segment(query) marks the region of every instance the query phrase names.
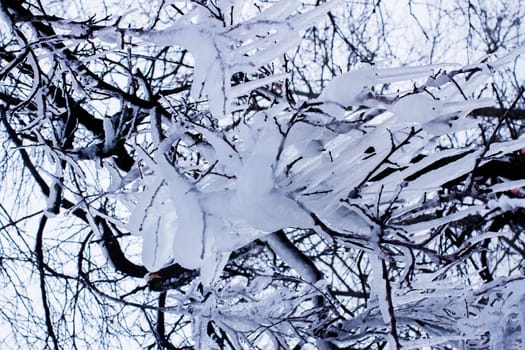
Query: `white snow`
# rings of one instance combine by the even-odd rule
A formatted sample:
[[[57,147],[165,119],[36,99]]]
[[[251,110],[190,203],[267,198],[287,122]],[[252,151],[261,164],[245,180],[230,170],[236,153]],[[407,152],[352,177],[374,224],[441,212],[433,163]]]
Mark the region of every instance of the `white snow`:
[[[380,69],[368,64],[362,67],[343,74],[333,79],[325,88],[319,98],[319,100],[325,103],[324,109],[327,113],[339,118],[343,117],[341,108],[351,106],[355,106],[367,103],[367,92],[376,85],[402,81],[430,76],[434,68],[440,67],[434,65],[415,67],[390,68]]]

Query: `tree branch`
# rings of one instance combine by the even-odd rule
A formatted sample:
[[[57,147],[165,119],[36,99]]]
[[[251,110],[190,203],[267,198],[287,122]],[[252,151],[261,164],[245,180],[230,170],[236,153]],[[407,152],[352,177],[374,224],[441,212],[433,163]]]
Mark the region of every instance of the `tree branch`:
[[[54,331],[53,324],[51,317],[51,314],[48,303],[45,281],[45,267],[43,247],[43,234],[47,219],[47,215],[42,215],[38,229],[36,237],[36,244],[35,249],[37,258],[39,274],[40,278],[40,288],[45,317],[46,326],[48,335],[52,339],[55,350],[59,350],[58,340]]]

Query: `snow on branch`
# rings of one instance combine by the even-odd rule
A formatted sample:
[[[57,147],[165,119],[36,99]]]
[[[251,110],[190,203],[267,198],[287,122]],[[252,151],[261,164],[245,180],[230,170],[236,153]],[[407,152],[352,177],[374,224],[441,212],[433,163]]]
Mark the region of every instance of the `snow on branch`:
[[[219,122],[233,113],[232,104],[235,99],[265,85],[284,79],[284,72],[232,86],[230,82],[234,72],[249,73],[272,62],[301,41],[299,33],[337,5],[333,1],[312,10],[298,13],[299,3],[285,0],[273,5],[256,16],[227,25],[198,6],[167,29],[136,34],[143,40],[159,46],[179,45],[191,51],[195,62],[191,95],[195,99],[207,98],[213,123],[207,125],[172,119],[152,120],[152,129],[165,133],[163,138],[155,137],[154,151],[148,154],[138,150],[151,172],[144,179],[145,190],[139,194],[127,228],[143,238],[143,261],[151,271],[176,262],[187,268],[200,269],[202,279],[207,286],[217,280],[231,252],[259,238],[284,229],[312,230],[352,246],[352,235],[361,237],[361,247],[370,251],[374,260],[383,256],[383,242],[395,242],[402,236],[408,239],[407,246],[420,244],[429,237],[426,231],[474,216],[494,215],[494,210],[506,210],[502,204],[499,209],[480,203],[439,217],[434,215],[440,191],[450,183],[462,178],[497,154],[507,154],[525,147],[524,139],[493,144],[488,152],[482,152],[474,146],[438,151],[435,147],[441,136],[467,131],[476,125],[467,115],[473,110],[492,106],[493,100],[470,97],[500,64],[474,66],[440,65],[383,69],[369,66],[343,74],[331,81],[317,99],[293,106],[283,100],[270,108],[247,114],[242,122],[225,127]],[[383,306],[385,292],[377,281],[371,288],[379,295],[383,319],[395,329],[395,305]],[[393,94],[382,95],[372,89],[379,84],[402,83],[412,81],[412,86]],[[389,279],[386,268],[378,268],[381,262],[373,264],[375,279]],[[305,280],[315,281],[310,272],[305,272]],[[442,73],[452,66],[453,74]],[[389,294],[397,291],[388,284]],[[399,343],[397,332],[393,329],[392,334]]]
[[[187,14],[169,29],[143,34],[141,38],[160,46],[181,45],[194,55],[195,68],[191,95],[196,99],[207,97],[212,118],[217,122],[207,125],[166,119],[151,128],[165,132],[165,138],[158,139],[153,154],[141,156],[151,171],[144,181],[146,188],[139,196],[128,227],[143,238],[143,261],[151,271],[177,261],[184,267],[200,269],[201,280],[207,287],[218,280],[231,252],[272,233],[296,229],[316,232],[321,236],[349,247],[364,249],[369,255],[373,272],[371,311],[377,305],[381,315],[375,322],[388,328],[387,337],[392,347],[402,347],[402,329],[423,315],[416,309],[406,309],[397,299],[403,292],[390,279],[387,259],[389,246],[404,250],[400,256],[409,268],[408,251],[419,248],[437,263],[439,252],[424,247],[433,229],[474,217],[500,214],[520,204],[477,204],[438,216],[441,191],[498,155],[504,155],[525,147],[525,139],[492,144],[485,153],[474,145],[456,149],[435,150],[441,136],[470,131],[476,124],[468,115],[473,110],[492,106],[493,100],[472,97],[472,93],[492,75],[481,64],[479,69],[455,66],[452,74],[443,73],[451,65],[391,68],[366,67],[335,77],[316,100],[291,105],[283,100],[270,108],[247,114],[242,122],[221,128],[220,121],[232,113],[231,105],[235,98],[285,77],[280,73],[231,87],[230,78],[236,71],[251,72],[273,60],[299,43],[299,31],[330,9],[333,4],[300,14],[294,14],[298,7],[295,1],[285,1],[274,5],[255,17],[227,27],[198,8]],[[275,236],[268,236],[267,240],[306,282],[318,282],[319,276],[306,257],[276,243]],[[379,84],[403,83],[409,81],[414,85],[395,94],[382,95],[372,89]],[[447,257],[452,262],[473,246],[495,235],[468,241]],[[446,326],[426,320],[419,323],[422,328],[436,327],[445,335]],[[343,335],[333,338],[336,343],[345,344]],[[454,332],[460,340],[468,331]],[[353,326],[356,320],[346,322],[344,328]],[[202,150],[205,144],[214,152]]]
[[[145,276],[149,281],[124,294],[120,301],[148,288],[161,292],[158,309],[146,301],[141,309],[151,327],[148,311],[155,310],[160,324],[153,327],[158,344],[164,344],[169,313],[181,316],[196,348],[299,348],[308,343],[323,349],[389,347],[393,349],[448,346],[509,348],[525,341],[523,270],[517,268],[525,257],[522,234],[525,223],[525,139],[522,128],[509,123],[520,119],[524,88],[505,100],[497,93],[489,94],[493,78],[524,55],[523,46],[498,58],[493,54],[469,65],[438,63],[393,68],[365,62],[342,74],[334,62],[327,75],[323,49],[330,52],[332,62],[345,60],[341,47],[355,48],[337,23],[340,12],[354,10],[351,3],[335,0],[316,5],[289,0],[253,5],[240,0],[188,1],[182,9],[163,2],[151,27],[120,26],[121,21],[67,20],[44,13],[32,19],[30,10],[13,1],[0,5],[3,20],[13,26],[13,53],[1,52],[0,120],[12,145],[47,200],[45,221],[72,213],[91,226],[115,270],[130,279]],[[91,237],[83,237],[79,272],[92,290],[99,290],[87,252]],[[34,149],[44,156],[33,161],[29,153]],[[331,33],[331,40],[318,38],[322,31]],[[491,115],[487,123],[473,117]]]
[[[338,0],[331,1],[303,13],[298,13],[301,3],[295,0],[285,0],[274,4],[254,17],[225,25],[224,20],[216,16],[211,16],[207,10],[198,6],[186,14],[169,28],[155,32],[148,32],[138,35],[141,39],[159,46],[168,46],[179,45],[190,51],[194,59],[194,69],[191,96],[195,99],[207,98],[211,115],[218,120],[226,118],[232,110],[232,104],[236,98],[245,95],[259,87],[286,79],[286,73],[278,73],[232,86],[231,77],[235,72],[254,73],[261,67],[270,63],[298,45],[301,40],[300,32],[312,25],[333,8],[342,2]]]

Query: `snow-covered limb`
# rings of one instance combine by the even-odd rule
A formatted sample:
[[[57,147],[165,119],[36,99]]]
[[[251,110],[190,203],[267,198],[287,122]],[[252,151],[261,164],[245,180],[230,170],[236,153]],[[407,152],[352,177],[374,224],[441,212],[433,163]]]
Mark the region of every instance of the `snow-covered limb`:
[[[252,73],[262,66],[267,65],[299,44],[301,39],[299,33],[317,22],[332,8],[341,1],[333,0],[304,13],[296,13],[301,4],[296,0],[278,2],[256,16],[227,26],[218,18],[211,18],[205,9],[197,6],[186,14],[169,28],[158,32],[131,33],[143,40],[159,46],[170,46],[177,45],[189,50],[194,59],[195,65],[191,95],[195,99],[207,98],[211,114],[217,119],[225,119],[232,110],[232,104],[236,98],[245,95],[259,87],[284,79],[286,75],[282,73],[254,80],[234,86],[230,85],[232,74],[239,72]]]
[[[390,68],[381,69],[370,65],[366,65],[361,68],[345,73],[333,79],[326,87],[320,95],[319,100],[324,102],[326,106],[324,107],[327,112],[338,118],[344,118],[344,108],[349,106],[366,105],[370,96],[369,94],[376,85],[410,80],[420,78],[425,78],[432,74],[433,70],[444,67],[439,65],[433,65],[418,67],[412,67]]]
[[[294,245],[288,239],[283,231],[281,231],[271,234],[265,237],[265,240],[278,256],[295,270],[301,278],[310,283],[314,284],[322,279],[322,274],[309,258]]]

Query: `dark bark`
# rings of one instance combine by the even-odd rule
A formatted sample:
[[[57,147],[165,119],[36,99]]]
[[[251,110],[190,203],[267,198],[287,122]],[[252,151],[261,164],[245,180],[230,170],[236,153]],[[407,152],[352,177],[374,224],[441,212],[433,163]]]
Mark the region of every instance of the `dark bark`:
[[[42,302],[44,310],[45,321],[48,335],[52,340],[53,345],[55,350],[59,349],[58,343],[58,339],[54,330],[53,321],[51,317],[51,313],[48,302],[48,296],[46,287],[45,276],[44,247],[43,249],[43,235],[45,227],[47,220],[47,218],[44,214],[41,218],[36,237],[36,244],[35,249],[38,265],[39,274],[40,280],[40,287]]]

